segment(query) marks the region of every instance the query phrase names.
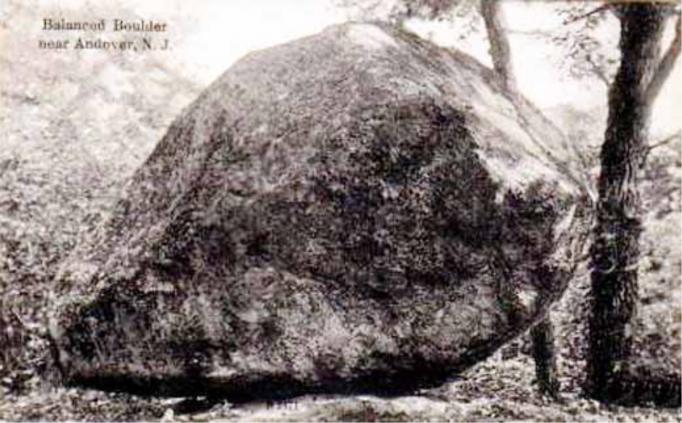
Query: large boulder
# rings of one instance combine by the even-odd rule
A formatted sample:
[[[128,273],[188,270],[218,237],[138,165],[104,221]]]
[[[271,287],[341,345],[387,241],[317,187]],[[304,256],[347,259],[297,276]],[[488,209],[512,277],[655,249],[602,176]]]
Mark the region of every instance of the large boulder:
[[[570,156],[554,127],[517,94],[505,90],[488,69],[463,54],[439,48],[400,30],[368,24],[348,24],[329,28],[320,34],[251,54],[236,63],[177,118],[144,165],[136,172],[107,225],[82,244],[60,270],[49,323],[58,363],[67,382],[101,388],[171,395],[221,395],[237,400],[294,395],[305,392],[396,392],[437,384],[487,356],[535,322],[564,289],[585,231],[584,193],[571,175]]]

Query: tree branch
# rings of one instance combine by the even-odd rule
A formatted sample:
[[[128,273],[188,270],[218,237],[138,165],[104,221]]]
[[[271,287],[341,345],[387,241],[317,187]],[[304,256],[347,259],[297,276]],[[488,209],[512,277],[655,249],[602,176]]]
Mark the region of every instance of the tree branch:
[[[533,37],[544,37],[549,38],[555,35],[552,31],[548,30],[544,30],[534,29],[530,30],[526,29],[514,29],[508,28],[506,31],[507,33],[512,34]]]
[[[558,400],[560,396],[560,384],[558,378],[557,371],[555,347],[555,340],[552,323],[548,312],[530,331],[532,342],[532,354],[535,362],[537,383],[541,394],[546,395],[553,399]]]
[[[604,83],[607,89],[609,88],[611,82],[606,75],[602,68],[596,63],[594,61],[589,53],[586,57],[586,61],[591,65],[592,71],[598,78],[600,80]]]
[[[651,150],[669,143],[674,140],[680,138],[681,134],[681,133],[680,129],[678,131],[648,146],[648,150]]]
[[[675,35],[670,46],[659,63],[651,81],[646,88],[645,96],[645,100],[648,106],[651,107],[661,90],[665,82],[668,78],[680,53],[682,38],[682,15],[678,14],[675,26]]]
[[[640,166],[643,166],[652,150],[667,144],[680,138],[682,134],[680,130],[660,140],[658,140],[649,145],[644,148],[642,155],[641,162]]]
[[[502,79],[507,88],[515,88],[516,83],[511,63],[511,52],[508,38],[505,32],[504,18],[498,0],[481,0],[480,7],[480,12],[485,24],[487,34],[490,46],[490,53],[494,70]]]
[[[604,4],[584,14],[566,20],[562,23],[565,25],[587,18],[595,14],[600,13],[607,10],[610,6],[609,2]]]

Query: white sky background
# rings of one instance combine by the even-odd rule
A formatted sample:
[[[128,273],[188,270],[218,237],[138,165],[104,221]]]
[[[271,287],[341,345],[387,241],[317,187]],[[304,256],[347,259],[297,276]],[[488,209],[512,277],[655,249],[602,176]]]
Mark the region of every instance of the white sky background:
[[[252,50],[267,47],[318,32],[328,25],[344,21],[354,17],[351,11],[334,5],[332,0],[243,0],[147,1],[123,0],[141,15],[153,16],[173,3],[185,8],[184,21],[177,24],[192,26],[177,47],[183,67],[195,78],[207,84],[217,77],[237,59]],[[606,89],[603,83],[595,79],[574,80],[558,67],[556,58],[562,53],[554,46],[543,40],[511,32],[512,56],[520,89],[542,109],[568,103],[581,110],[589,110],[606,105]],[[522,31],[553,30],[563,25],[561,18],[554,13],[548,2],[533,1],[529,2],[507,0],[502,3],[509,28]],[[657,103],[652,124],[652,134],[658,136],[666,135],[679,128],[682,108],[682,67],[679,62]],[[459,46],[452,22],[413,22],[408,24],[409,28],[443,45],[458,47],[489,65],[487,45],[481,35]],[[618,29],[614,18],[601,28],[604,42],[615,46],[618,40]]]
[[[202,85],[206,85],[216,78],[238,59],[250,51],[278,44],[318,32],[326,26],[354,17],[349,10],[336,6],[333,0],[192,0],[35,0],[36,7],[52,13],[69,9],[68,17],[74,18],[72,10],[81,10],[83,18],[109,17],[118,9],[127,11],[125,18],[131,18],[130,12],[142,18],[168,21],[169,34],[173,42],[173,52],[160,53],[160,59],[173,64],[182,73]],[[520,90],[541,108],[548,108],[567,103],[578,109],[588,111],[598,107],[605,108],[606,94],[604,85],[595,79],[578,81],[568,76],[551,58],[555,59],[562,53],[556,47],[545,41],[512,32],[510,36],[514,65]],[[509,28],[523,31],[550,30],[562,25],[561,19],[553,12],[548,2],[503,0],[503,5]],[[656,135],[666,135],[679,128],[682,106],[682,67],[679,62],[657,102],[651,132]],[[487,45],[482,35],[462,43],[454,36],[453,23],[411,22],[407,27],[441,44],[459,48],[488,64]],[[616,44],[618,37],[618,27],[612,24],[605,27],[602,34],[606,43]],[[41,22],[35,22],[37,30]]]

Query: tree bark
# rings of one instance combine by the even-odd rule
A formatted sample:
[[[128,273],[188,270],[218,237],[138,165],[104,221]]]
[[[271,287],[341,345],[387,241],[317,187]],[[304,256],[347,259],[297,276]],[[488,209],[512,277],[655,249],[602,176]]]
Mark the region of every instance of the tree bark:
[[[558,381],[554,348],[555,341],[554,340],[553,326],[548,312],[546,316],[531,329],[532,349],[532,355],[534,359],[536,371],[536,377],[539,391],[544,394],[554,399],[558,399],[559,395],[560,385]]]
[[[485,24],[489,45],[489,50],[494,70],[501,79],[506,88],[511,91],[516,91],[516,81],[512,66],[511,51],[509,40],[507,36],[504,16],[500,6],[500,0],[481,0],[480,7],[480,12]],[[548,313],[541,321],[537,323],[531,331],[531,337],[533,353],[536,369],[536,376],[540,392],[556,399],[559,395],[559,385],[557,375],[554,348],[553,326]]]
[[[507,88],[516,88],[516,83],[512,66],[510,45],[505,30],[505,23],[503,14],[500,8],[500,0],[481,0],[480,8],[480,12],[485,24],[487,36],[490,44],[489,50],[494,69],[504,82]]]
[[[609,91],[609,113],[604,143],[601,152],[601,171],[598,182],[599,197],[593,243],[591,247],[591,277],[592,301],[589,328],[588,376],[586,387],[588,395],[598,400],[625,403],[637,401],[636,392],[640,391],[643,383],[638,383],[631,370],[632,325],[636,312],[638,292],[637,276],[641,227],[641,204],[638,189],[641,161],[646,145],[647,125],[651,107],[647,99],[647,92],[656,69],[665,19],[662,6],[651,3],[633,3],[618,6],[617,15],[622,23],[620,40],[621,64]],[[679,404],[679,377],[677,377],[677,400]],[[669,393],[674,394],[675,386],[670,386]]]

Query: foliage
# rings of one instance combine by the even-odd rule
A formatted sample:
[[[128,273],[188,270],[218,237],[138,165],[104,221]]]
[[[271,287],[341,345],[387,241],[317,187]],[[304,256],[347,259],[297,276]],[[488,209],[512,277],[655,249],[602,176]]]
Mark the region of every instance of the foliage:
[[[41,373],[48,370],[50,358],[45,313],[53,280],[60,262],[66,259],[81,237],[101,224],[108,216],[109,208],[119,194],[124,182],[153,146],[153,140],[161,135],[168,121],[196,92],[196,87],[168,69],[152,57],[138,61],[104,55],[85,61],[74,55],[62,54],[49,61],[41,60],[38,50],[21,50],[13,37],[30,37],[25,33],[38,18],[30,8],[19,2],[8,2],[3,11],[14,17],[0,28],[0,38],[9,42],[0,51],[0,85],[2,144],[0,151],[0,347],[0,385],[17,392],[37,387]],[[110,84],[109,78],[123,78],[128,85]],[[55,90],[43,89],[49,83],[54,83]],[[126,124],[119,124],[123,116]]]
[[[558,30],[547,37],[549,41],[559,46],[564,51],[558,64],[568,70],[570,76],[577,79],[590,78],[596,77],[608,86],[616,71],[618,63],[618,50],[614,44],[615,40],[602,36],[599,32],[603,26],[615,25],[614,18],[603,5],[587,2],[570,2],[555,6],[555,13],[563,19],[563,25]]]
[[[479,0],[336,0],[337,4],[349,10],[354,19],[386,21],[401,25],[410,19],[417,19],[454,22],[458,39],[465,39],[473,34],[482,32],[483,22],[478,12]]]

